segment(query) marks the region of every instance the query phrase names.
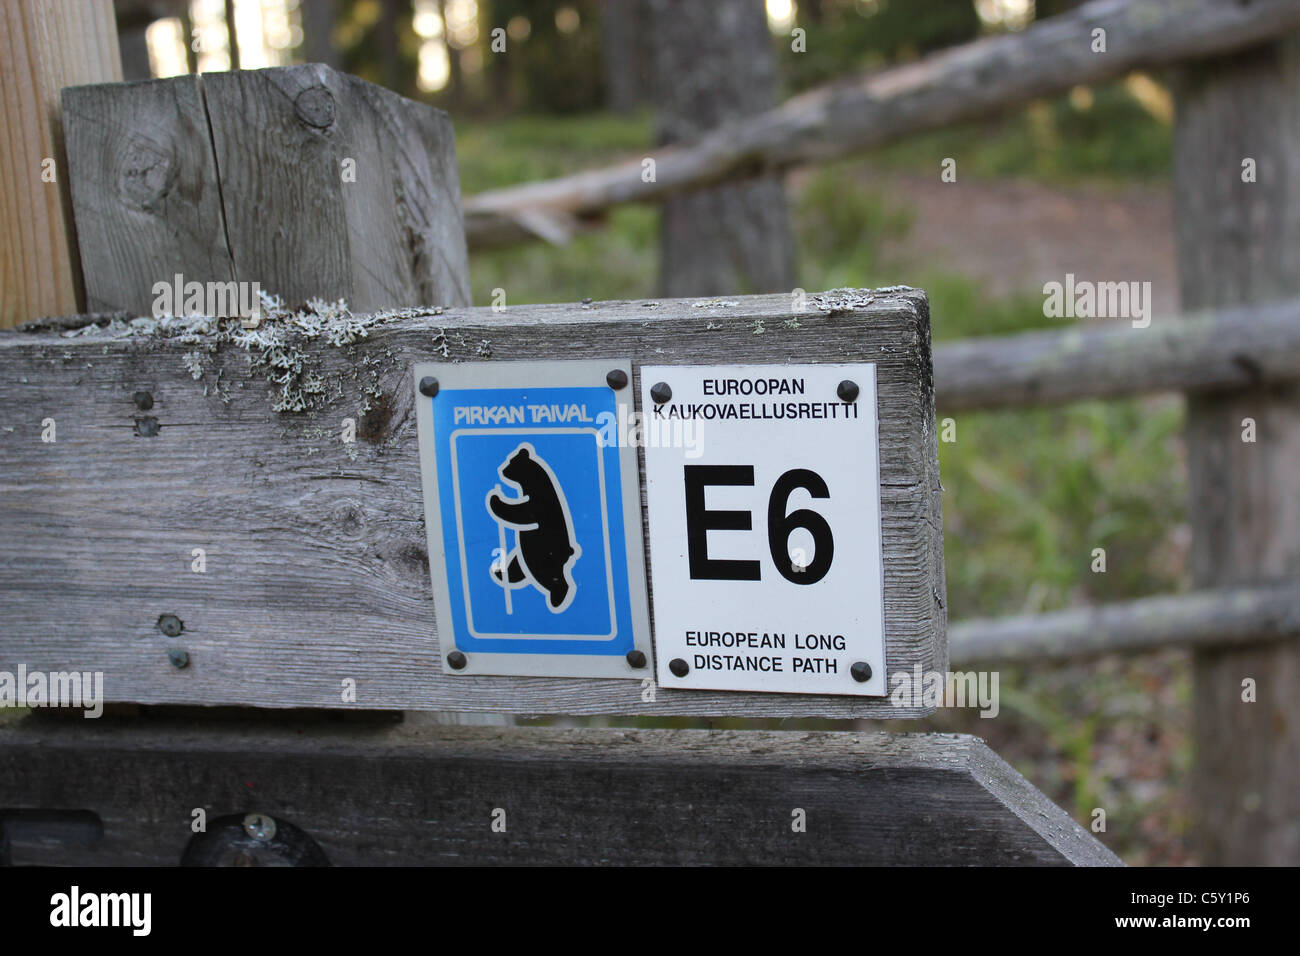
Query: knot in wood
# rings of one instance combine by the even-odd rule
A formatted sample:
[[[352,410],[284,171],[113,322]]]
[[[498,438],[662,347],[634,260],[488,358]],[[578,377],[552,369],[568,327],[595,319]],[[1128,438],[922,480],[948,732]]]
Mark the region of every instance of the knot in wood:
[[[169,155],[151,144],[137,140],[130,143],[125,150],[121,165],[118,184],[120,193],[127,202],[145,211],[152,211],[156,203],[167,195],[175,178],[174,165]]]
[[[312,86],[301,91],[296,97],[294,102],[297,115],[305,123],[314,127],[323,129],[333,125],[335,118],[335,100],[329,90],[322,86]]]

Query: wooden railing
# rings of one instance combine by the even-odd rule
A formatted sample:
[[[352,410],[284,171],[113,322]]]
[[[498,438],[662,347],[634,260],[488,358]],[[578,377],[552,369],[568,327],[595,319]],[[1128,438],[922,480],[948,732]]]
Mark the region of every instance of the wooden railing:
[[[561,242],[578,229],[598,223],[603,211],[622,202],[659,200],[673,193],[758,172],[836,159],[914,135],[1002,111],[1079,85],[1106,82],[1136,69],[1152,69],[1200,57],[1227,54],[1300,28],[1300,4],[1290,0],[1095,0],[1070,13],[1048,18],[1019,33],[995,36],[938,53],[893,69],[863,73],[808,91],[763,114],[716,129],[694,143],[657,150],[615,166],[489,191],[465,199],[465,232],[471,250],[538,239]],[[653,159],[654,178],[645,177],[645,159]]]

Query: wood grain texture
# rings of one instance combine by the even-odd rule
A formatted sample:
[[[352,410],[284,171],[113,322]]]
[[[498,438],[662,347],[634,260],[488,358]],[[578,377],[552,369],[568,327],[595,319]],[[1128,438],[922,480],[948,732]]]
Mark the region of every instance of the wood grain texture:
[[[0,193],[0,327],[8,327],[42,314],[65,314],[79,310],[80,277],[60,113],[59,91],[69,84],[121,80],[121,68],[111,0],[9,0],[0,6],[0,167],[6,182]],[[57,178],[53,182],[42,179],[43,161],[53,159]]]
[[[471,249],[548,237],[577,223],[594,221],[611,205],[632,201],[655,201],[679,191],[731,179],[744,174],[830,160],[920,133],[985,116],[1084,84],[1100,84],[1139,69],[1154,69],[1184,60],[1237,50],[1300,28],[1300,5],[1291,0],[1254,0],[1248,4],[1214,0],[1095,0],[1067,13],[1040,20],[1022,31],[992,36],[889,69],[864,72],[800,94],[775,109],[716,128],[690,144],[655,150],[657,176],[651,184],[641,181],[641,156],[619,165],[482,193],[465,200],[466,226]],[[1106,53],[1092,52],[1092,31],[1106,31]],[[552,229],[535,225],[550,220]]]
[[[355,311],[427,304],[462,306],[471,302],[452,125],[446,114],[320,64],[211,74],[203,80],[236,275],[294,303],[311,296],[346,300]],[[343,181],[343,162],[355,161],[356,182]]]
[[[186,281],[249,282],[293,305],[310,298],[345,299],[357,312],[427,303],[449,306],[468,305],[470,292],[452,127],[445,114],[319,64],[76,88],[66,92],[76,215],[83,228],[82,244],[90,311],[151,313],[154,283],[181,273]]]
[[[1129,323],[1075,324],[1066,329],[986,337],[936,345],[934,355],[938,407],[943,412],[1020,407],[1098,398],[1112,398],[1162,391],[1180,391],[1193,394],[1291,382],[1300,377],[1300,300],[1289,299],[1252,306],[1207,311],[1180,317],[1158,317],[1147,328],[1135,328]]]
[[[1191,309],[1231,307],[1295,297],[1300,289],[1300,67],[1300,42],[1295,37],[1187,71],[1176,88],[1175,187],[1178,255],[1182,301]],[[1263,646],[1201,650],[1194,657],[1194,733],[1197,762],[1193,777],[1202,861],[1220,865],[1297,865],[1300,859],[1300,645],[1293,641]],[[1259,386],[1189,399],[1187,428],[1194,586],[1207,587],[1295,583],[1300,574],[1300,388],[1293,384]],[[1256,182],[1243,182],[1243,159],[1256,161]],[[1258,440],[1243,442],[1243,420],[1255,420]],[[1257,701],[1243,702],[1243,680],[1256,681]]]
[[[151,314],[154,282],[171,283],[177,273],[187,280],[228,282],[236,277],[226,240],[221,197],[199,75],[189,75],[122,85],[98,84],[69,88],[62,95],[68,142],[71,184],[89,311],[128,309],[140,315]]]
[[[275,414],[264,377],[250,377],[249,354],[227,343],[208,353],[203,341],[43,332],[0,335],[0,446],[8,463],[0,483],[0,587],[7,610],[0,628],[0,662],[25,662],[31,668],[104,670],[108,697],[117,701],[592,714],[609,713],[782,716],[920,716],[925,708],[894,708],[884,699],[658,690],[654,703],[642,702],[640,682],[451,676],[441,672],[427,560],[410,368],[416,361],[632,356],[637,396],[640,364],[874,362],[878,364],[887,669],[946,669],[942,543],[927,305],[922,292],[900,289],[813,296],[810,312],[791,314],[789,296],[745,297],[727,305],[678,300],[457,310],[432,317],[384,320],[355,345],[305,350],[329,390],[316,409],[302,414]],[[168,639],[156,627],[161,614],[176,614],[185,624],[181,636]],[[191,666],[179,671],[167,662],[170,646],[187,650]],[[339,439],[345,417],[355,418],[359,441],[346,446]],[[341,680],[359,684],[356,705],[341,704]],[[207,573],[190,571],[193,548],[206,550]],[[42,420],[57,421],[57,442],[41,442]],[[132,401],[136,391],[148,391],[154,404],[143,411]]]
[[[1100,654],[1141,652],[1167,646],[1210,648],[1261,644],[1300,637],[1300,589],[1293,582],[1268,586],[1210,589],[1182,594],[1147,597],[1115,604],[1074,608],[1048,613],[952,622],[949,629],[950,657],[955,667],[994,661],[1066,660]]]
[[[665,731],[450,728],[409,719],[403,726],[358,728],[296,724],[289,718],[275,726],[30,719],[0,729],[0,807],[73,806],[96,812],[104,825],[101,839],[55,846],[14,843],[14,864],[165,865],[178,863],[189,839],[192,808],[205,807],[209,821],[228,814],[265,813],[303,828],[335,865],[633,864],[656,865],[1119,865],[1114,855],[975,738],[965,736],[739,731]],[[492,811],[505,810],[506,833],[491,832]],[[806,811],[806,833],[792,832],[793,809]]]

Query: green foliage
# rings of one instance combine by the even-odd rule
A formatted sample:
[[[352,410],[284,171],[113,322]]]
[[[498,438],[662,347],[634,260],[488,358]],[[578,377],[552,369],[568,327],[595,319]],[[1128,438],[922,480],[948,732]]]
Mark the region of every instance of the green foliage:
[[[632,153],[649,149],[652,141],[652,119],[648,113],[627,117],[604,113],[595,113],[576,117],[548,117],[524,115],[493,123],[472,121],[457,124],[456,133],[458,161],[463,195],[467,196],[491,189],[571,174],[580,170],[624,160]]]
[[[801,260],[805,265],[805,273],[831,269],[877,273],[881,271],[880,257],[883,245],[906,235],[913,223],[910,209],[887,201],[883,196],[856,187],[844,163],[816,172],[800,193],[797,202]],[[833,282],[831,274],[805,288],[831,288],[850,284]]]
[[[1169,124],[1153,117],[1122,83],[1090,88],[1083,99],[1092,98],[1091,106],[1077,105],[1068,95],[1037,101],[1026,109],[998,120],[963,124],[909,138],[879,150],[872,157],[885,168],[907,170],[935,168],[937,157],[957,157],[961,176],[1032,178],[1052,182],[1070,182],[1082,179],[1115,181],[1150,180],[1169,176],[1173,133]]]
[[[603,105],[605,92],[599,0],[488,0],[489,15],[480,31],[479,46],[488,77],[496,94],[505,96],[511,104],[526,110],[550,114],[571,114],[596,109]],[[525,18],[529,24],[527,38],[507,41],[508,57],[490,51],[490,27],[505,27],[514,18]],[[557,17],[562,11],[570,17],[576,12],[576,28],[567,33],[559,28]]]
[[[558,249],[541,243],[474,254],[470,262],[474,304],[490,305],[492,288],[506,289],[507,304],[580,301],[584,298],[603,299],[645,298],[652,295],[656,257],[658,212],[645,206],[626,206],[612,211],[607,229],[575,237],[567,246]]]
[[[792,92],[831,81],[847,71],[872,68],[911,58],[945,46],[967,42],[979,34],[981,23],[970,0],[802,0],[795,25],[806,31],[806,50],[794,53],[788,38],[779,38],[780,67]]]

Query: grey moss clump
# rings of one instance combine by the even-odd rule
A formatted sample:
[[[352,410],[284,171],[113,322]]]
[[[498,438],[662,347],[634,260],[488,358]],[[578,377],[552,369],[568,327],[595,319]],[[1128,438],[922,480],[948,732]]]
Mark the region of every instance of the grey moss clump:
[[[90,325],[63,333],[65,337],[84,336],[104,336],[112,338],[132,338],[147,336],[199,347],[182,355],[182,365],[196,381],[205,377],[205,356],[217,353],[222,344],[236,346],[248,355],[250,375],[264,374],[272,387],[273,410],[280,412],[304,412],[321,406],[327,391],[324,374],[310,346],[321,343],[341,349],[369,336],[370,330],[386,321],[443,314],[441,307],[394,309],[359,315],[352,314],[344,300],[329,302],[313,297],[297,310],[287,309],[281,298],[260,292],[260,312],[249,318],[216,318],[208,316],[165,316],[128,319],[114,318],[106,325]]]

